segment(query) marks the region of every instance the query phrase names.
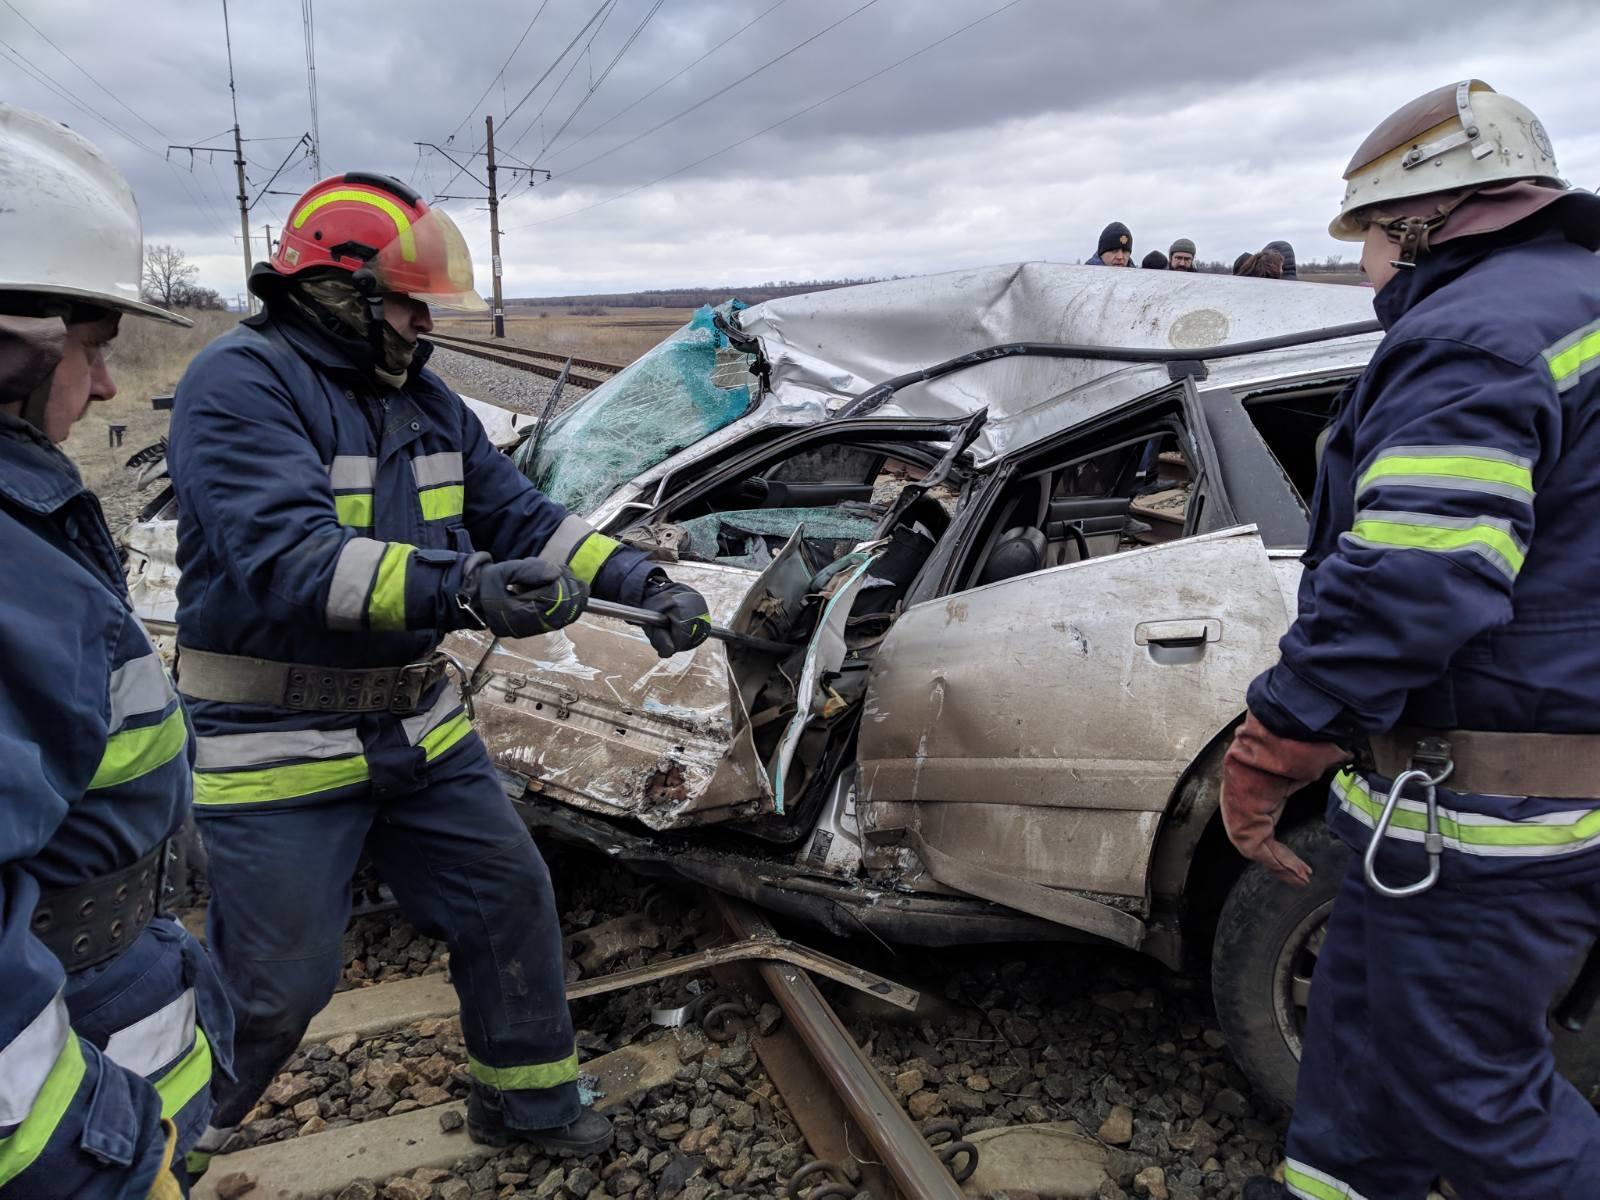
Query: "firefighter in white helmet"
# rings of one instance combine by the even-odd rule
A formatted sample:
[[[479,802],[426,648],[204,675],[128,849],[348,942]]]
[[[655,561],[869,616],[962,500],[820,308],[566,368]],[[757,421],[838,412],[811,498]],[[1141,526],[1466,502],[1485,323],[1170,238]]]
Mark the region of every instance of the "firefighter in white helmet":
[[[1359,242],[1385,339],[1338,410],[1320,467],[1297,619],[1281,642],[1281,660],[1248,688],[1248,715],[1226,757],[1222,809],[1234,845],[1290,888],[1311,883],[1314,864],[1334,902],[1318,959],[1283,1183],[1249,1182],[1245,1200],[1420,1200],[1441,1175],[1463,1200],[1567,1200],[1600,1194],[1600,1116],[1556,1071],[1545,1014],[1600,929],[1600,604],[1594,589],[1600,526],[1600,197],[1564,186],[1544,127],[1527,107],[1473,79],[1417,97],[1381,123],[1351,158],[1334,237]],[[1275,835],[1289,797],[1339,765],[1327,802],[1328,827],[1353,853],[1338,853],[1304,821]]]
[[[0,555],[9,577],[0,597],[0,1014],[0,1193],[7,1197],[176,1197],[185,1185],[179,1156],[208,1124],[212,1072],[230,1070],[232,1020],[221,986],[198,943],[160,909],[167,841],[189,816],[192,755],[186,718],[160,660],[131,608],[115,543],[98,504],[58,445],[93,402],[117,392],[104,357],[124,315],[189,324],[140,300],[142,252],[139,215],[126,181],[94,147],[62,124],[0,103]]]

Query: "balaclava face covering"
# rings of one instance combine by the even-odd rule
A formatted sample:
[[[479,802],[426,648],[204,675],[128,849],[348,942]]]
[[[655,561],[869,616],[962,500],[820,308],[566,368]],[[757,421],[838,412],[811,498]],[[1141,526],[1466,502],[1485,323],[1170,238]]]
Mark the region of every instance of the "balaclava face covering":
[[[337,334],[353,337],[370,348],[368,300],[348,277],[339,274],[289,279],[286,293],[290,299],[320,325]],[[380,322],[381,350],[374,352],[371,364],[374,375],[389,387],[398,388],[404,385],[416,349],[385,322]]]

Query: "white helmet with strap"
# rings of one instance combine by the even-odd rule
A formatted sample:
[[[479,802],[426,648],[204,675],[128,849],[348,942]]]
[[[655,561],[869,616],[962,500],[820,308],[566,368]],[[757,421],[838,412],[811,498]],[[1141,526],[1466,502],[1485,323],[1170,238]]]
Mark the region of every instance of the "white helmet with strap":
[[[1380,123],[1359,147],[1343,174],[1348,186],[1340,212],[1328,229],[1334,239],[1361,242],[1368,222],[1357,217],[1358,212],[1401,199],[1523,180],[1564,189],[1548,134],[1532,110],[1480,80],[1468,79],[1430,91],[1406,104]]]
[[[133,194],[122,174],[87,140],[58,122],[10,104],[0,103],[0,268],[0,304],[6,293],[23,293],[153,318],[188,327],[189,320],[141,300],[143,257],[141,222]]]

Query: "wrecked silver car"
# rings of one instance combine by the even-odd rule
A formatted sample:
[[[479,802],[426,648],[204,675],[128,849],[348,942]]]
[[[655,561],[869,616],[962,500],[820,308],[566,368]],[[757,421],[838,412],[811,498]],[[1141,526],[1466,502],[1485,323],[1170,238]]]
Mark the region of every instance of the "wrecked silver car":
[[[1288,1102],[1317,949],[1344,853],[1321,829],[1322,790],[1295,797],[1282,828],[1318,872],[1312,888],[1291,892],[1233,854],[1217,819],[1221,759],[1252,677],[1273,662],[1294,610],[1320,431],[1378,341],[1364,288],[1028,263],[873,284],[699,313],[687,326],[546,426],[504,432],[518,466],[542,489],[610,534],[655,553],[709,600],[713,622],[790,647],[783,653],[718,642],[660,661],[638,628],[594,615],[547,637],[502,642],[468,631],[445,643],[476,680],[475,723],[530,825],[646,870],[696,881],[845,933],[930,945],[1047,938],[1100,938],[1182,967],[1209,958],[1219,1018],[1243,1066],[1269,1094]],[[147,616],[171,618],[171,514],[153,513],[130,537],[133,594]]]

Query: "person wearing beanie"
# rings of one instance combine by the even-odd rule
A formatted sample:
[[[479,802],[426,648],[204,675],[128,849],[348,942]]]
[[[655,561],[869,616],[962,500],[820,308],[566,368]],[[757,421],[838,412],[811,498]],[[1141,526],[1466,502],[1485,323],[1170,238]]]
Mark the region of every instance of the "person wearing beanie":
[[[1169,250],[1169,270],[1193,272],[1196,249],[1194,242],[1187,238],[1179,238],[1173,242]]]
[[[1130,266],[1133,246],[1131,233],[1124,223],[1114,221],[1106,226],[1100,234],[1095,255],[1086,261],[1086,265],[1105,265],[1123,267]]]
[[[1145,255],[1140,264],[1142,269],[1168,270],[1169,266],[1169,261],[1166,255],[1158,250],[1152,250]]]

